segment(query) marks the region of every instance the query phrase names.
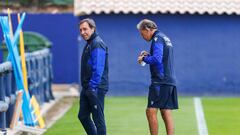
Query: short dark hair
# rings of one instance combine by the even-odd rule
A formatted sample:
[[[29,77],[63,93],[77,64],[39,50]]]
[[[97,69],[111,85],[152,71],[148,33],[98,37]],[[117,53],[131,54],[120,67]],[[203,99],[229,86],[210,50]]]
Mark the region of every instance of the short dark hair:
[[[158,27],[155,22],[148,19],[144,19],[140,21],[137,25],[137,29],[141,30],[148,29],[153,30],[154,29],[158,29]]]
[[[87,19],[84,19],[79,22],[79,26],[83,23],[85,22],[88,23],[90,28],[95,28],[96,30],[96,25],[94,20],[90,18],[85,18]]]

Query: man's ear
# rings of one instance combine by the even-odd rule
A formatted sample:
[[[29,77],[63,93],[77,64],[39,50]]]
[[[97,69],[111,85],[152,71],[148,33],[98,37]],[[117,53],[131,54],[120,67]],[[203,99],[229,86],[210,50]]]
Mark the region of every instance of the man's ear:
[[[97,31],[95,30],[97,29],[93,28],[92,27],[93,33]]]

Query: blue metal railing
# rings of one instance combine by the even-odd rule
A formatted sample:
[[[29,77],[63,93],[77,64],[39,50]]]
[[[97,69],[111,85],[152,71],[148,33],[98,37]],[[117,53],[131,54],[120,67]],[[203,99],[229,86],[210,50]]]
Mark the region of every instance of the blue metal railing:
[[[16,89],[14,90],[15,89],[11,89],[15,87],[10,85],[16,85],[15,83],[11,83],[12,81],[12,65],[10,62],[6,62],[1,64],[0,65],[0,129],[5,130],[5,128],[9,126],[10,122],[9,118],[12,117],[9,115],[12,115],[14,103],[15,101],[15,95]]]
[[[54,99],[54,97],[52,93],[51,86],[53,78],[52,65],[52,55],[49,49],[44,49],[30,53],[26,53],[26,63],[28,74],[28,80],[29,92],[31,96],[34,95],[37,99],[40,105],[53,99]],[[12,66],[11,62],[5,62],[1,64],[0,65],[0,130],[5,131],[10,125],[10,124],[14,109],[14,105],[16,100],[16,93],[17,89],[15,79],[13,73]]]
[[[40,51],[34,51],[36,52],[26,54],[27,69],[28,73],[28,77],[29,89],[30,95],[35,95],[39,103],[41,104],[45,102],[47,102],[52,99],[54,99],[51,88],[52,78],[53,80],[52,69],[52,55],[49,50],[50,49],[44,49]]]

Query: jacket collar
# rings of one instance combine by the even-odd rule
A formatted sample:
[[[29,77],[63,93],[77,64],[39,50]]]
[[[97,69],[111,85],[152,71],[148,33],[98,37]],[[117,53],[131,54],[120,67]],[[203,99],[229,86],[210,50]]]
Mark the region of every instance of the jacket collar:
[[[98,35],[95,31],[87,41],[87,43],[90,43],[94,38],[98,36]]]
[[[152,36],[152,38],[150,39],[152,39],[159,33],[161,32],[158,30],[156,30]]]

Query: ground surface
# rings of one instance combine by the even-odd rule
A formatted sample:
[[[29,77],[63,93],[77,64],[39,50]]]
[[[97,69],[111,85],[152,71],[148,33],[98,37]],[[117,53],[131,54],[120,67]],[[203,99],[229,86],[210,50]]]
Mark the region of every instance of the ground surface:
[[[145,116],[145,112],[146,100],[144,97],[107,97],[106,99],[105,112],[107,124],[107,131],[109,135],[148,135],[148,128],[147,121]],[[207,124],[209,135],[236,135],[240,134],[240,117],[239,118],[240,110],[240,98],[204,98],[202,99],[204,110],[204,112]],[[179,101],[180,105],[180,109],[178,111],[174,111],[174,116],[176,132],[176,135],[198,135],[197,124],[193,102],[193,98],[185,97],[181,97]],[[78,99],[75,99],[74,104],[71,109],[46,132],[45,135],[65,135],[71,133],[71,135],[83,135],[85,134],[81,125],[77,118],[78,109],[79,109],[78,103]],[[160,126],[159,130],[161,134],[165,134],[165,130],[161,119],[159,119]]]

